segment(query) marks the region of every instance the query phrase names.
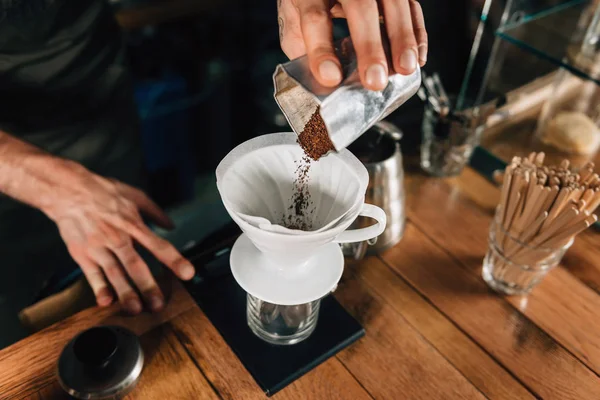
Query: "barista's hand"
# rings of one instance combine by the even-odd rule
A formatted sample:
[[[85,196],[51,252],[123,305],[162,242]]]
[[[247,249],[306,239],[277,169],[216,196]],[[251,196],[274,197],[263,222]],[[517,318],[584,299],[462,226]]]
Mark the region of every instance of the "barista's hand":
[[[134,248],[134,243],[138,243],[149,250],[181,279],[191,279],[194,274],[194,268],[170,243],[158,237],[144,224],[140,212],[146,214],[163,227],[172,227],[172,223],[159,207],[146,196],[142,191],[117,181],[107,179],[92,173],[79,165],[75,164],[73,174],[69,174],[68,181],[58,185],[43,210],[57,225],[71,255],[80,266],[93,290],[98,304],[104,306],[111,304],[115,292],[123,308],[131,313],[136,314],[142,310],[142,304],[138,295],[130,283],[134,284],[151,310],[158,311],[164,306],[164,298],[148,267]]]
[[[333,51],[332,38],[332,18],[347,18],[351,36],[358,58],[358,68],[362,83],[367,88],[374,90],[383,90],[387,84],[388,75],[392,73],[388,68],[382,45],[379,16],[383,16],[387,33],[391,44],[393,65],[391,66],[396,72],[407,75],[413,73],[418,63],[422,66],[426,63],[428,50],[427,37],[421,5],[415,0],[278,0],[278,7],[281,47],[291,60],[308,53],[311,71],[322,85],[331,86],[339,84],[342,78],[340,64]]]

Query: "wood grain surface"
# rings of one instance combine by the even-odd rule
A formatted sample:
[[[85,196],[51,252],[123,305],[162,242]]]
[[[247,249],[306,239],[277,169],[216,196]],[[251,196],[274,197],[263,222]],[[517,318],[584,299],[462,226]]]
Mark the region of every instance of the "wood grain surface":
[[[352,268],[345,276],[352,275],[364,282],[379,297],[384,299],[448,361],[488,398],[503,399],[533,399],[532,395],[521,383],[499,364],[484,350],[428,300],[399,275],[379,259],[371,259],[347,268]]]
[[[0,399],[20,398],[34,393],[55,380],[55,364],[64,346],[79,332],[93,326],[101,324],[109,324],[123,326],[140,335],[191,308],[197,306],[178,281],[172,280],[172,295],[168,305],[163,312],[156,314],[145,313],[134,318],[122,315],[117,305],[106,308],[92,308],[79,313],[23,340],[7,348],[0,351]]]
[[[173,392],[173,386],[177,385],[177,395],[181,398],[192,398],[200,400],[220,399],[218,395],[212,388],[200,370],[196,368],[194,362],[188,355],[186,350],[177,338],[169,325],[165,324],[143,335],[141,340],[145,356],[145,370],[133,394],[127,397],[131,399],[140,398],[156,398],[169,399]]]
[[[513,297],[508,298],[507,302],[547,333],[569,351],[577,355],[592,369],[598,374],[598,359],[600,348],[600,319],[594,317],[600,308],[600,297],[594,291],[563,268],[557,268],[526,298],[522,299]],[[480,278],[481,263],[487,249],[487,238],[491,216],[491,212],[485,212],[476,207],[474,203],[455,193],[453,188],[440,181],[426,180],[420,187],[420,196],[446,196],[453,199],[445,211],[430,202],[417,202],[408,200],[413,205],[408,207],[409,218],[425,234],[454,257],[461,266],[473,274],[475,279],[483,283]],[[489,190],[498,190],[490,185]],[[463,218],[467,212],[470,218]]]
[[[486,398],[429,343],[389,304],[372,295],[364,283],[357,279],[344,279],[336,292],[336,297],[341,303],[367,330],[368,335],[355,345],[340,353],[338,357],[373,396],[379,399],[390,399],[400,397],[410,399],[454,398],[473,399],[481,399]],[[431,379],[434,377],[443,377],[443,379]]]
[[[600,399],[600,244],[597,231],[591,230],[581,235],[558,267],[527,297],[504,297],[492,292],[481,278],[481,264],[487,248],[488,229],[498,197],[498,189],[468,168],[460,177],[442,180],[409,173],[406,178],[408,222],[403,240],[396,246],[377,257],[347,264],[344,275],[334,296],[366,329],[366,336],[273,396],[275,400],[286,399]],[[145,315],[134,318],[119,316],[117,309],[89,309],[36,334],[0,352],[0,399],[62,400],[67,399],[56,382],[53,367],[61,348],[76,333],[89,326],[108,321],[129,327],[139,334],[148,358],[140,382],[127,399],[266,399],[265,395],[204,314],[182,288],[174,282],[172,299],[164,313],[157,316]]]

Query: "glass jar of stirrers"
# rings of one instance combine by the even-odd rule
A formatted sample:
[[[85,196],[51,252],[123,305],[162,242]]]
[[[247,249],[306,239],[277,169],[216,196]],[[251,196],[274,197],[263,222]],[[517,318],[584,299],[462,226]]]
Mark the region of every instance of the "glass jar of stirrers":
[[[318,319],[321,299],[317,300],[308,303],[296,305],[279,305],[266,302],[248,294],[247,297],[247,318],[250,329],[260,338],[272,344],[283,345],[289,345],[298,343],[309,337],[316,327]]]
[[[492,289],[503,294],[512,295],[520,295],[529,293],[546,275],[550,271],[559,264],[564,254],[573,243],[573,238],[565,245],[554,247],[533,246],[520,240],[504,230],[499,220],[501,214],[497,212],[495,218],[490,227],[487,253],[484,259],[482,274],[484,280]]]
[[[600,177],[593,171],[594,165],[589,163],[578,173],[571,171],[569,161],[565,160],[558,166],[543,166],[544,153],[532,153],[526,158],[515,157],[504,173],[500,202],[489,233],[489,247],[483,263],[482,277],[492,289],[505,294],[525,294],[532,290],[546,275],[549,271],[558,265],[567,249],[572,245],[575,236],[596,222],[598,218],[594,213],[600,202]]]

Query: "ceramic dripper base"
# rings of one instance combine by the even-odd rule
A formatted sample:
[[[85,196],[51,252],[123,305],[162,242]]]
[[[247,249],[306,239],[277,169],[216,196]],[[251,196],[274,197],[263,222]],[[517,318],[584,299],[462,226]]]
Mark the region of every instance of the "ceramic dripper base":
[[[279,345],[289,345],[298,343],[308,338],[315,329],[317,324],[321,299],[334,290],[342,275],[344,262],[341,248],[336,243],[331,243],[319,249],[306,263],[298,265],[275,265],[267,260],[264,256],[252,243],[246,235],[242,235],[233,246],[230,259],[231,269],[235,280],[247,293],[247,322],[252,332],[266,342]]]
[[[305,263],[297,265],[276,265],[269,261],[253,244],[244,233],[238,239],[232,248],[230,260],[232,274],[239,285],[249,294],[257,298],[272,304],[290,306],[308,303],[320,299],[335,290],[343,272],[344,260],[341,248],[335,243],[329,243],[315,251],[314,255]]]

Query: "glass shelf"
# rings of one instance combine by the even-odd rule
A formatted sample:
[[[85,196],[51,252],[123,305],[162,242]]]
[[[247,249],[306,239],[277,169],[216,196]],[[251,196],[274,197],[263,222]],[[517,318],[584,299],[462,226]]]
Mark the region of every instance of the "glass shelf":
[[[573,0],[535,14],[520,16],[517,22],[509,23],[499,28],[495,33],[501,38],[521,48],[568,70],[575,75],[600,84],[600,76],[596,74],[592,75],[585,67],[585,63],[580,60],[576,63],[569,55],[569,49],[577,48],[577,44],[573,45],[573,38],[576,33],[581,34],[580,20],[582,15],[588,8],[591,3],[587,0]]]

